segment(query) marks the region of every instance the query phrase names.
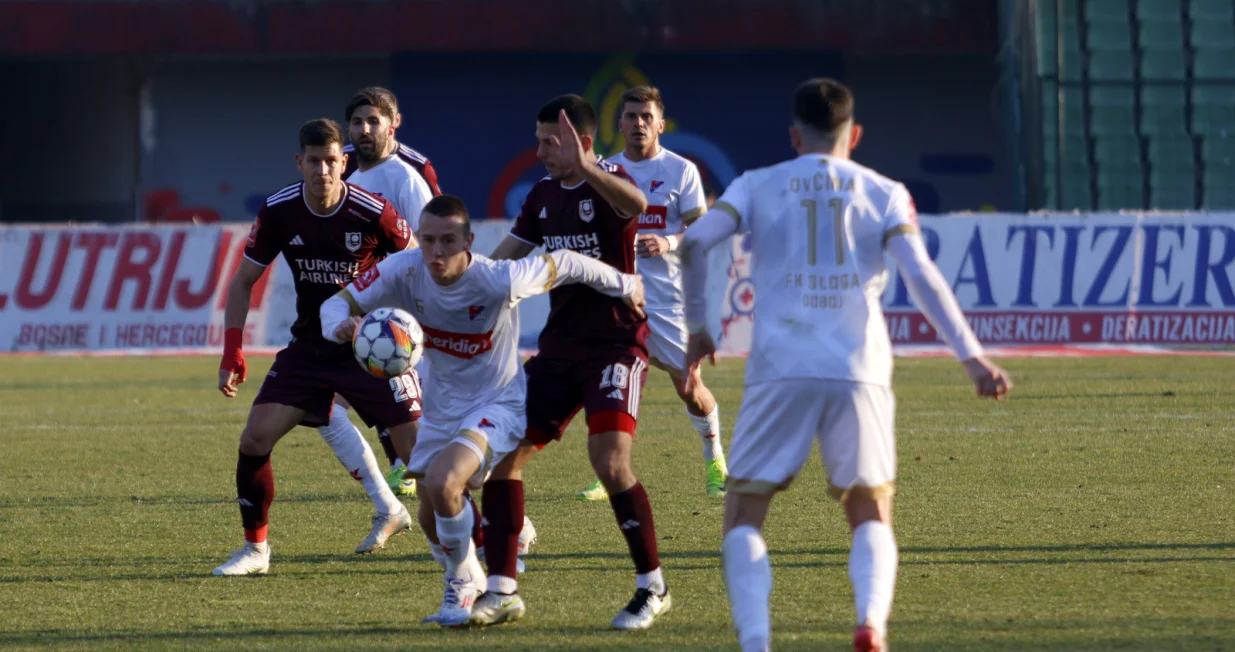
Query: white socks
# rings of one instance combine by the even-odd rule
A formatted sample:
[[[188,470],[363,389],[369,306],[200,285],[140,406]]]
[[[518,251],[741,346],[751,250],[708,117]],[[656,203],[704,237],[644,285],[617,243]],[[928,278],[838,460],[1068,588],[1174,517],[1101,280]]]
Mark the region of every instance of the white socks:
[[[869,625],[882,635],[886,635],[886,628],[892,602],[898,562],[898,554],[892,530],[888,525],[878,521],[865,521],[854,530],[849,561],[849,574],[853,588],[858,626]]]
[[[349,473],[360,481],[379,514],[392,514],[404,509],[387,484],[371,448],[363,436],[349,420],[347,411],[335,405],[332,409],[329,424],[318,428],[319,433]]]
[[[717,404],[708,415],[702,417],[694,415],[687,411],[687,415],[690,419],[695,429],[702,439],[702,450],[705,460],[724,459],[724,455],[720,439],[719,408]]]
[[[732,530],[725,536],[722,547],[723,568],[731,609],[731,617],[743,652],[759,651],[770,649],[770,632],[769,602],[772,583],[772,573],[766,545],[759,531],[752,526],[740,526]]]
[[[428,541],[433,559],[444,571],[447,567],[447,558],[445,553],[440,545],[432,542],[433,541]]]
[[[661,568],[659,566],[654,570],[645,574],[637,574],[636,579],[636,586],[640,589],[650,589],[658,595],[663,595],[665,587]]]
[[[517,580],[513,578],[497,575],[489,575],[487,581],[487,585],[486,590],[497,593],[508,594],[512,594],[517,592]]]
[[[465,503],[462,510],[453,517],[444,517],[439,514],[435,514],[436,527],[439,543],[447,561],[447,575],[454,575],[469,561],[469,557],[475,559],[473,543],[471,536],[474,518],[470,507]]]

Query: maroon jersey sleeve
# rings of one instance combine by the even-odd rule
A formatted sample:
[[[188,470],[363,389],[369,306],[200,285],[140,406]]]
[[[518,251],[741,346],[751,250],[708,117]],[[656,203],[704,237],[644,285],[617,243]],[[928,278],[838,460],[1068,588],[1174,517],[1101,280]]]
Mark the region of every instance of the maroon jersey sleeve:
[[[411,238],[411,230],[404,217],[399,214],[392,203],[383,199],[384,205],[379,221],[380,228],[378,249],[383,253],[394,253],[408,248]]]
[[[539,182],[528,194],[516,219],[510,234],[520,240],[533,245],[540,246],[544,244],[540,224],[545,208],[538,198],[540,194],[538,190]]]
[[[436,171],[430,162],[426,159],[422,167],[418,170],[422,177],[426,182],[435,197],[442,195]]]
[[[638,182],[619,164],[602,159],[596,164],[601,169],[628,182],[638,188]],[[620,218],[624,220],[628,220],[633,216],[628,216],[613,208],[612,212]]]
[[[271,217],[271,209],[264,203],[253,223],[248,238],[244,253],[245,257],[253,262],[266,267],[273,262],[280,252],[280,241],[275,232],[275,225]]]

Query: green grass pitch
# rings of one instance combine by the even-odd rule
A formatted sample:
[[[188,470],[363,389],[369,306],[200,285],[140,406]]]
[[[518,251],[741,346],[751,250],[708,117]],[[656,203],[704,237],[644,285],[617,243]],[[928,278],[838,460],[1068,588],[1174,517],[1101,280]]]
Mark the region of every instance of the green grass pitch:
[[[541,535],[520,587],[530,609],[524,622],[485,630],[447,631],[419,624],[441,601],[440,576],[420,535],[398,537],[380,554],[358,558],[350,552],[368,531],[371,505],[312,430],[297,429],[273,453],[278,493],[269,530],[274,553],[270,576],[216,579],[208,575],[242,541],[233,493],[237,436],[269,358],[256,358],[240,399],[227,401],[216,392],[216,360],[205,357],[177,359],[0,358],[0,649],[220,649],[647,650],[735,649],[718,562],[722,502],[705,496],[700,446],[663,374],[654,370],[644,399],[634,467],[652,497],[666,578],[674,594],[674,608],[647,633],[608,632],[607,623],[633,592],[633,572],[607,503],[578,504],[572,494],[592,480],[579,424],[531,464],[527,476],[527,508]],[[1235,650],[1235,358],[1009,359],[1017,384],[1013,399],[999,404],[977,401],[957,364],[942,359],[897,361],[899,472],[895,527],[902,555],[890,637],[894,650]],[[846,572],[848,532],[839,508],[826,497],[824,472],[813,460],[792,488],[775,501],[766,533],[774,565],[773,630],[776,650],[848,650],[854,612]],[[720,401],[727,442],[741,397],[742,361],[724,361],[705,375]]]

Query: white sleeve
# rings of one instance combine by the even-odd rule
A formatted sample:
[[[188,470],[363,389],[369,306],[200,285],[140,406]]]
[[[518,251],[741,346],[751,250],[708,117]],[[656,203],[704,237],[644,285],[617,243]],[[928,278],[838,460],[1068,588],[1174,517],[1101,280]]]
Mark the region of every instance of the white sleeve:
[[[748,186],[750,178],[748,173],[744,173],[732,182],[721,197],[713,204],[712,211],[720,210],[726,212],[737,221],[737,232],[745,233],[750,231],[752,227],[751,222],[753,209]]]
[[[683,184],[678,199],[678,207],[680,216],[684,223],[688,224],[704,214],[707,210],[706,198],[697,168],[693,163],[688,163],[684,171]]]
[[[411,226],[414,233],[419,232],[419,219],[424,207],[433,197],[432,192],[427,183],[415,170],[409,170],[409,177],[408,184],[400,189],[398,202],[396,207]]]
[[[509,261],[510,285],[510,299],[513,304],[526,298],[547,292],[554,288],[567,284],[580,283],[608,296],[625,298],[632,295],[637,287],[635,275],[625,274],[607,264],[570,250],[559,250],[548,254]]]
[[[680,250],[685,300],[685,316],[689,332],[696,333],[706,328],[707,308],[707,298],[706,291],[707,281],[708,251],[717,244],[734,234],[739,228],[738,219],[727,209],[719,209],[719,201],[716,206],[686,230]]]
[[[970,328],[949,285],[931,259],[921,236],[915,233],[903,233],[889,239],[886,245],[917,307],[927,318],[955,354],[958,360],[963,361],[984,355],[982,346]]]
[[[343,290],[323,303],[319,312],[323,335],[327,340],[334,341],[333,335],[338,326],[352,315],[360,316],[382,306],[405,308],[399,301],[399,280],[410,265],[415,264],[421,255],[420,250],[408,250],[391,255],[365,271]]]
[[[919,234],[917,211],[908,189],[902,184],[897,184],[889,196],[889,203],[883,219],[882,229],[883,229],[882,243],[886,247],[890,239],[897,235],[906,234]]]

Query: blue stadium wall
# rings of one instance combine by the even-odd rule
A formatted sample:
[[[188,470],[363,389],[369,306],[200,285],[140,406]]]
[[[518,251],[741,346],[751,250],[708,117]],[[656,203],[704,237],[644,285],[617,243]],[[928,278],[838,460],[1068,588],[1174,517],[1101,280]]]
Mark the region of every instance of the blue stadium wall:
[[[643,55],[428,54],[324,59],[163,61],[149,69],[148,83],[134,97],[121,86],[111,95],[83,96],[80,102],[94,107],[139,105],[140,120],[120,123],[127,129],[98,131],[117,141],[101,149],[120,152],[136,145],[138,164],[98,168],[136,175],[135,211],[139,217],[151,214],[150,198],[171,191],[182,208],[209,210],[228,221],[249,220],[267,195],[297,178],[293,160],[296,130],[304,120],[325,115],[340,120],[347,98],[361,85],[389,85],[400,97],[405,119],[398,138],[430,156],[446,191],[462,196],[477,216],[511,217],[524,190],[544,173],[533,155],[535,114],[545,100],[566,91],[589,95],[598,106],[602,128],[598,150],[610,154],[616,149],[616,98],[627,86],[647,82],[661,87],[668,105],[666,145],[697,160],[718,193],[736,173],[788,158],[789,97],[794,86],[809,75],[835,75],[853,86],[858,99],[858,116],[867,131],[855,158],[909,184],[922,212],[976,210],[988,207],[1014,211],[1012,160],[1008,157],[1002,115],[992,98],[997,97],[997,69],[991,57],[982,54],[848,55],[810,53],[690,54]],[[55,198],[82,206],[59,218],[94,221],[85,196],[74,200],[71,188],[57,188]],[[3,218],[15,222],[34,212],[6,203]],[[50,154],[64,150],[33,144],[25,151]],[[114,187],[124,193],[125,182],[118,177]]]
[[[823,53],[725,53],[721,54],[577,55],[405,55],[392,58],[390,80],[404,106],[405,122],[400,137],[434,160],[446,191],[460,195],[476,211],[492,216],[513,216],[527,188],[544,174],[534,156],[534,118],[543,101],[566,92],[582,93],[595,104],[601,126],[596,149],[606,155],[621,150],[616,130],[619,93],[631,86],[648,82],[661,88],[670,124],[664,140],[666,146],[695,160],[718,193],[742,170],[768,165],[792,156],[787,133],[791,90],[809,76],[835,76],[854,87],[860,119],[868,133],[856,155],[859,160],[909,184],[923,213],[1008,206],[1011,185],[1008,161],[1001,156],[1000,118],[990,106],[996,82],[995,66],[988,56],[964,55],[850,57]]]

